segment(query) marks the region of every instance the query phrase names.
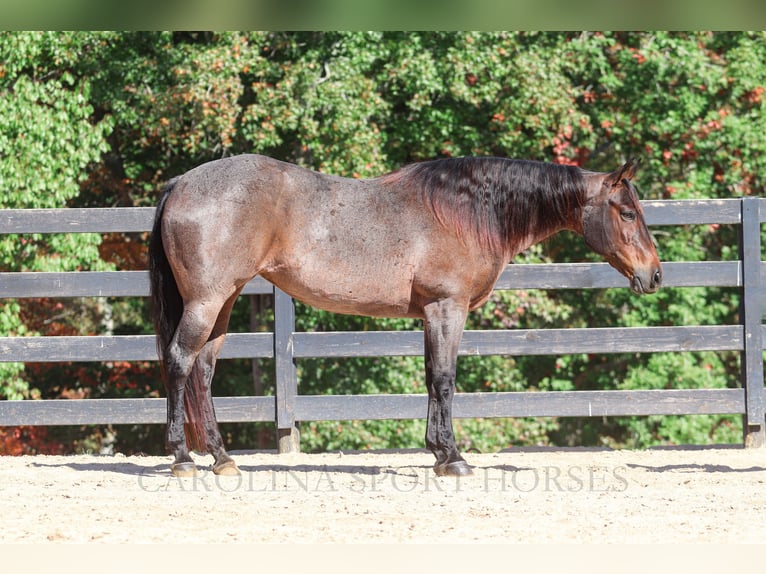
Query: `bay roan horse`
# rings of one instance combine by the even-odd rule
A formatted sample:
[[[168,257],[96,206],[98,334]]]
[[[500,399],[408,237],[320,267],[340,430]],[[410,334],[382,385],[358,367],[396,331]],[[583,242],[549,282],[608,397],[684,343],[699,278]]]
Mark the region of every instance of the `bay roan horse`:
[[[426,444],[436,457],[435,471],[441,475],[471,474],[471,468],[458,452],[452,428],[452,402],[455,386],[457,352],[467,314],[486,302],[500,273],[517,253],[563,229],[581,233],[587,245],[628,278],[630,288],[637,294],[656,292],[661,282],[661,266],[632,181],[636,165],[632,160],[612,173],[589,172],[573,166],[497,158],[453,158],[416,163],[374,179],[350,179],[326,175],[263,156],[243,155],[208,162],[168,182],[158,205],[150,245],[151,289],[158,346],[167,392],[167,448],[174,454],[173,473],[184,476],[196,471],[188,448],[213,454],[216,474],[234,474],[239,471],[225,450],[214,413],[210,388],[217,356],[225,337],[232,307],[244,285],[258,274],[302,302],[332,312],[373,316],[421,318],[424,322],[426,383],[428,394]]]

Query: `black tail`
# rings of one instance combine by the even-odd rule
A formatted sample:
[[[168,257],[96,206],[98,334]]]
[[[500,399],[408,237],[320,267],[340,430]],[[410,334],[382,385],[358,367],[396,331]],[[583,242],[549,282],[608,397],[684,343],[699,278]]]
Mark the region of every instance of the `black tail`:
[[[167,376],[166,367],[168,356],[168,348],[182,317],[183,309],[183,302],[174,276],[165,252],[161,234],[162,218],[166,202],[178,178],[173,178],[164,186],[161,198],[156,210],[152,231],[149,242],[149,264],[152,313],[163,380],[167,389]],[[196,361],[185,387],[184,398],[187,426],[187,441],[192,449],[202,452],[207,451],[205,425],[206,421],[211,418],[215,421],[215,416],[208,407],[202,370]]]
[[[160,201],[157,207],[152,231],[149,242],[149,260],[150,284],[153,320],[157,339],[157,348],[163,375],[163,380],[166,380],[165,369],[166,352],[171,340],[180,321],[183,310],[183,303],[165,252],[161,235],[162,217],[166,202],[177,180],[172,178],[164,187]]]

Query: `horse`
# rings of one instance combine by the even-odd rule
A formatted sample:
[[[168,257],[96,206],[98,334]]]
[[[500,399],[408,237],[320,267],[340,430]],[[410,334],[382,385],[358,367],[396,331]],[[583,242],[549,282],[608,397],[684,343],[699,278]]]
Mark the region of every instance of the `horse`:
[[[361,180],[329,175],[261,155],[243,154],[206,162],[167,182],[159,200],[149,243],[149,260],[152,309],[159,357],[167,394],[166,448],[175,457],[170,469],[174,476],[191,476],[197,471],[189,450],[213,454],[215,474],[236,475],[240,471],[227,453],[214,414],[211,385],[217,357],[227,331],[232,306],[246,283],[259,275],[301,302],[327,311],[368,316],[417,318],[423,320],[425,343],[425,378],[428,395],[426,445],[436,458],[434,469],[438,476],[472,475],[472,469],[457,449],[452,422],[458,348],[468,313],[487,302],[498,276],[517,254],[561,230],[571,230],[582,236],[586,244],[628,279],[630,289],[637,294],[654,293],[662,283],[661,265],[632,180],[638,163],[631,159],[613,172],[596,172],[569,165],[494,157],[445,158],[413,163],[379,177]]]

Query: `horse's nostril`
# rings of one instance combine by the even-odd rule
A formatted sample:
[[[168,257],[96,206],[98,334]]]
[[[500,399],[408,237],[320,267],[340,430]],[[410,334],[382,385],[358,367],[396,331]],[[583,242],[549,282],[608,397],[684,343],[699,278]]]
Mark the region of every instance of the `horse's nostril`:
[[[662,275],[660,270],[659,269],[655,271],[652,282],[653,285],[656,286],[660,285],[662,279]]]

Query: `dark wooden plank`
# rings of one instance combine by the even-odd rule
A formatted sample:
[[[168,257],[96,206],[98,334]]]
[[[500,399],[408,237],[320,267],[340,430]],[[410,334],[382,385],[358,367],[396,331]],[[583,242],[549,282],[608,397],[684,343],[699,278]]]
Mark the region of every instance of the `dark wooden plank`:
[[[490,418],[544,416],[568,417],[703,414],[740,414],[745,412],[744,389],[685,389],[681,390],[532,392],[480,393],[456,393],[454,403],[454,417],[459,418]],[[335,395],[297,396],[295,419],[305,421],[411,419],[425,418],[427,410],[427,396],[423,394],[403,395]]]
[[[729,199],[675,200],[653,200],[641,201],[647,224],[653,226],[664,225],[668,226],[694,224],[738,224],[741,220],[740,201],[739,197]]]
[[[298,358],[321,357],[363,357],[386,356],[410,356],[423,354],[423,331],[358,332],[354,331],[348,332],[321,332],[311,333],[299,332],[294,334],[294,356]]]
[[[388,394],[386,395],[299,395],[296,399],[296,419],[300,421],[376,420],[391,420],[422,419],[426,416],[428,399],[426,394]]]
[[[214,397],[214,404],[218,422],[275,422],[275,396],[266,396],[264,397]]]
[[[580,353],[669,352],[741,350],[743,345],[742,327],[737,325],[716,325],[708,326],[566,329],[490,331],[465,331],[459,352],[464,355],[536,355]]]
[[[166,420],[166,402],[164,398],[139,398],[135,399],[86,399],[64,400],[12,401],[0,401],[0,426],[35,425],[131,424],[164,424]],[[218,422],[267,422],[274,421],[274,397],[214,397],[214,403]]]
[[[166,401],[162,398],[139,398],[135,399],[90,399],[70,400],[0,401],[0,426],[35,425],[121,424],[157,424],[166,422]]]
[[[57,362],[80,361],[134,361],[157,360],[155,337],[148,335],[136,336],[67,336],[45,337],[12,337],[0,338],[0,362]]]
[[[0,298],[75,297],[147,297],[149,293],[149,279],[146,271],[82,272],[0,272]],[[500,277],[495,289],[559,289],[628,287],[627,280],[606,263],[574,263],[570,264],[510,264]],[[719,262],[667,262],[663,264],[665,287],[719,286],[739,286],[741,282],[740,263],[736,261]],[[273,294],[273,285],[261,277],[257,277],[246,285],[242,295]],[[763,264],[761,273],[766,277],[766,264]]]
[[[540,416],[622,416],[708,414],[741,414],[745,412],[744,389],[701,389],[695,390],[528,392],[500,393],[459,393],[455,395],[454,416],[458,418],[494,418]],[[165,398],[141,398],[137,399],[98,399],[19,401],[0,401],[0,426],[39,425],[129,424],[164,424],[166,420]],[[306,421],[412,419],[425,418],[428,397],[424,394],[406,395],[344,395],[296,396],[295,420]],[[274,397],[215,397],[214,402],[219,422],[274,422]]]
[[[11,337],[0,338],[0,362],[58,362],[81,361],[150,361],[157,360],[155,337],[151,335],[138,335],[134,336]],[[273,341],[271,333],[229,333],[221,351],[220,358],[224,359],[237,358],[273,358]]]
[[[466,331],[460,349],[460,355],[536,355],[549,354],[727,350],[743,349],[742,327],[734,326],[659,327],[635,328]],[[155,340],[152,335],[131,336],[31,337],[0,337],[0,362],[134,361],[157,360]],[[293,335],[294,356],[299,358],[314,357],[411,356],[423,353],[423,337],[420,331],[402,332],[355,332],[297,333]],[[229,333],[220,354],[221,359],[262,357],[273,358],[273,339],[271,333]]]
[[[149,290],[148,273],[143,271],[95,272],[80,271],[80,272],[16,272],[0,273],[0,297],[15,298],[60,297],[79,297],[100,296],[109,297],[148,296]]]
[[[247,358],[274,358],[274,337],[273,333],[267,332],[263,333],[231,333],[227,334],[219,356],[222,359]]]
[[[0,233],[117,232],[142,232],[151,230],[155,207],[124,208],[74,208],[52,209],[12,209],[0,210]],[[738,199],[727,199],[686,200],[668,201],[641,201],[649,225],[683,225],[687,224],[736,223],[740,221]]]
[[[95,272],[79,271],[81,272],[0,272],[0,298],[75,297],[149,297],[149,279],[147,271],[129,271]],[[273,285],[261,277],[256,277],[245,286],[242,293],[244,295],[273,293]]]
[[[493,393],[478,393],[455,395],[455,417],[462,418],[535,416],[584,417],[704,414],[742,414],[745,409],[743,389],[670,389],[664,390],[596,391]]]
[[[741,350],[743,345],[741,325],[721,326],[569,329],[465,331],[459,350],[460,355],[535,355],[585,353],[656,352],[671,351],[679,352],[707,350]],[[421,331],[402,332],[342,332],[298,333],[294,335],[294,352],[296,358],[319,357],[409,356],[423,355],[423,336]]]
[[[0,234],[33,233],[130,232],[142,232],[151,230],[155,209],[151,207],[141,208],[73,208],[51,209],[14,209],[0,210]]]
[[[511,264],[503,272],[495,285],[495,289],[550,289],[629,288],[628,280],[607,263],[571,263],[569,264]],[[663,287],[682,287],[739,286],[741,282],[740,261],[716,261],[712,262],[663,262]]]

